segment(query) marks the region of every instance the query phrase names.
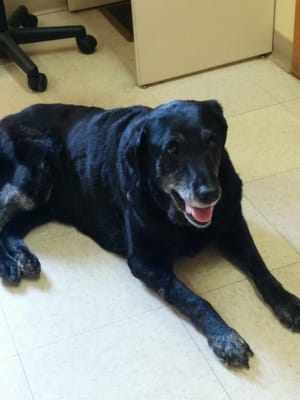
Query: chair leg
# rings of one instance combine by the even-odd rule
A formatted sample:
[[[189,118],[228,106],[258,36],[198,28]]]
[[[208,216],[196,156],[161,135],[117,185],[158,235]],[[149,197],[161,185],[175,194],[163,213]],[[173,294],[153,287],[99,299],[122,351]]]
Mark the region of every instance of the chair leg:
[[[12,38],[8,35],[2,35],[1,40],[1,50],[22,69],[26,73],[28,81],[28,85],[32,90],[41,92],[47,89],[47,80],[46,75],[39,72],[38,68],[22,49],[18,46]]]
[[[29,28],[25,28],[18,30],[13,31],[13,36],[17,43],[21,44],[24,43],[28,43],[45,41],[61,39],[70,38],[74,37],[79,38],[86,36],[86,32],[84,26],[68,26],[66,27],[49,27]]]
[[[8,25],[11,27],[16,28],[22,26],[24,26],[24,24],[29,13],[28,12],[27,8],[24,6],[19,6],[8,19]]]
[[[2,51],[7,54],[8,57],[12,60],[28,75],[34,75],[38,73],[38,69],[37,67],[27,55],[15,42],[10,36],[8,33],[7,35],[3,36],[2,34],[2,44],[1,42]]]
[[[52,40],[71,38],[76,38],[76,42],[79,49],[81,53],[88,54],[93,53],[97,45],[96,39],[92,35],[87,35],[84,26],[67,26],[65,27],[52,27],[30,28],[25,28],[13,30],[11,34],[17,43],[28,43],[45,41]]]

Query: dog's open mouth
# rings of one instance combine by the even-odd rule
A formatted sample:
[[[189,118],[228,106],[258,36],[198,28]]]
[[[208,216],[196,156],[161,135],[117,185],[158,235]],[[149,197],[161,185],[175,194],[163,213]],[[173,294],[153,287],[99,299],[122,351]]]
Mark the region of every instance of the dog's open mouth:
[[[172,198],[177,208],[184,214],[186,218],[189,222],[197,227],[202,228],[208,226],[211,222],[213,214],[214,209],[216,202],[209,205],[197,206],[190,204],[183,199],[177,192],[173,190],[171,194],[171,198]]]

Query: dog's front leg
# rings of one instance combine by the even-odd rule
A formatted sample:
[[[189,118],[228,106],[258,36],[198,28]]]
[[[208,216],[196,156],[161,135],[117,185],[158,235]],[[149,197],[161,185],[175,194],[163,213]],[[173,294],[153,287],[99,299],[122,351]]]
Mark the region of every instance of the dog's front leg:
[[[295,331],[300,331],[300,299],[287,291],[283,287],[275,278],[267,268],[257,249],[250,233],[246,222],[240,211],[228,230],[223,235],[218,238],[218,243],[225,256],[242,270],[253,282],[266,303],[270,306],[275,314],[284,325]]]
[[[143,228],[131,223],[127,220],[127,234],[129,251],[128,264],[134,276],[141,280],[150,288],[159,294],[168,302],[174,306],[189,318],[194,324],[199,329],[203,332],[207,339],[209,344],[215,353],[225,364],[233,366],[240,366],[248,368],[248,362],[249,356],[253,354],[249,346],[236,331],[229,327],[208,302],[194,293],[174,276],[173,272],[171,254],[167,246],[149,235]]]

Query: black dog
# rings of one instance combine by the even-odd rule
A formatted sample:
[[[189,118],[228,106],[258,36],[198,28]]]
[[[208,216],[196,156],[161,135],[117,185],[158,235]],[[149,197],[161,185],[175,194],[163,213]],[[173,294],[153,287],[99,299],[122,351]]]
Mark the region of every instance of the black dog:
[[[215,353],[225,364],[248,367],[248,358],[252,351],[246,342],[224,322],[210,304],[195,294],[176,278],[173,272],[173,262],[177,257],[196,254],[207,242],[213,242],[251,278],[264,300],[284,324],[293,330],[300,330],[300,300],[286,291],[267,269],[253,242],[241,210],[242,186],[224,147],[227,127],[220,105],[215,101],[175,101],[153,109],[141,106],[109,110],[71,105],[35,105],[0,121],[0,228],[1,232],[0,261],[0,273],[6,280],[17,282],[24,276],[37,276],[40,271],[40,263],[21,239],[33,227],[50,220],[56,220],[76,226],[79,230],[92,238],[104,248],[127,257],[129,266],[134,275],[189,317],[204,334]]]

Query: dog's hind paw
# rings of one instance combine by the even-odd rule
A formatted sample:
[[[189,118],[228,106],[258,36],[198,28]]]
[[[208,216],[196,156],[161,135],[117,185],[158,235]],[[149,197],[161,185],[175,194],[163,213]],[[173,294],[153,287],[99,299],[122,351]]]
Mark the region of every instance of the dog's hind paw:
[[[249,369],[249,357],[254,355],[249,345],[245,341],[238,333],[231,329],[228,333],[217,335],[212,336],[208,337],[208,341],[210,346],[213,350],[217,356],[225,365],[235,367],[241,367]]]

